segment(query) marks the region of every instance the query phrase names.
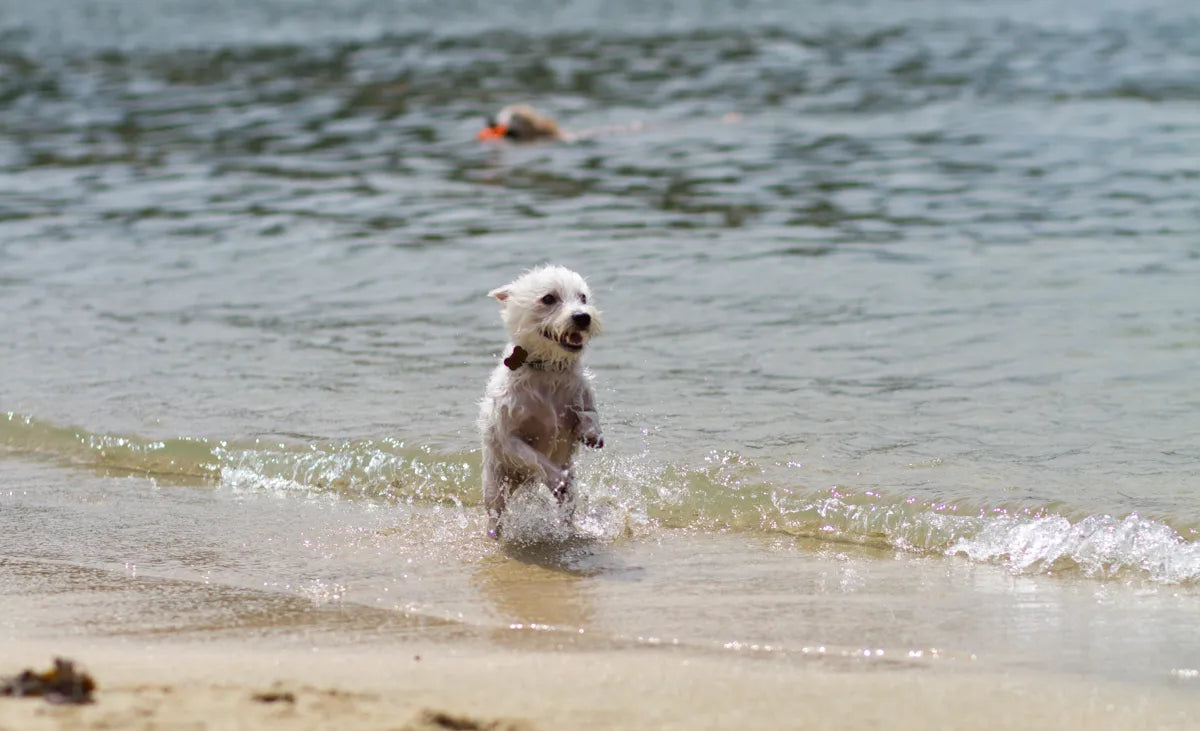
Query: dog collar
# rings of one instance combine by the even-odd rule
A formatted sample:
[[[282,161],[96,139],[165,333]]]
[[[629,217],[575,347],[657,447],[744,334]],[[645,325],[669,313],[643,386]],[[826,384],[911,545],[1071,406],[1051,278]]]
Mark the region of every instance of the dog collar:
[[[516,371],[523,365],[536,370],[547,371],[564,370],[551,361],[539,360],[532,360],[528,359],[528,351],[518,345],[514,345],[512,351],[503,361],[504,365],[512,371]]]

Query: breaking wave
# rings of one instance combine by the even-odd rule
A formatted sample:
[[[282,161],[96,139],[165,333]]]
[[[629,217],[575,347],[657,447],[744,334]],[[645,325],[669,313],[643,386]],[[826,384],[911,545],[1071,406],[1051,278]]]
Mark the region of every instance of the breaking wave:
[[[648,454],[589,459],[581,471],[582,492],[575,520],[588,534],[609,539],[625,534],[646,535],[665,530],[756,532],[917,553],[964,557],[972,561],[999,563],[1020,574],[1076,573],[1099,579],[1137,578],[1169,584],[1200,582],[1200,548],[1195,527],[1132,515],[1072,515],[1067,507],[953,505],[843,486],[816,490],[787,484],[734,453],[713,451],[700,457],[696,465],[661,464]],[[97,433],[48,423],[12,412],[0,415],[0,446],[14,454],[37,455],[102,471],[118,471],[236,490],[311,493],[391,503],[476,509],[480,502],[478,452],[443,453],[391,439],[311,443],[258,440],[244,442],[197,438],[153,439]]]

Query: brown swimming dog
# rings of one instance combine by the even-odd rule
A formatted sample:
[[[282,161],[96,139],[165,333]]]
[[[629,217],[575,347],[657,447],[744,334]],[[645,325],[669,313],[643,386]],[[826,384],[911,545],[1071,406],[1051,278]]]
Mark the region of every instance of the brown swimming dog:
[[[566,141],[572,139],[571,135],[562,131],[554,120],[538,113],[532,108],[526,105],[511,105],[503,108],[493,117],[487,119],[485,128],[478,133],[477,138],[481,140],[492,140],[505,139],[517,142],[548,141]]]

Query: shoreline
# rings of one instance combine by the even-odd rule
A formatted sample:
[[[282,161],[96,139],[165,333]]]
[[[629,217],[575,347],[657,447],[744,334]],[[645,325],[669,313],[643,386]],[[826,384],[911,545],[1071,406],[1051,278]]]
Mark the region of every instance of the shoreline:
[[[868,728],[918,729],[970,727],[978,729],[1057,728],[1120,729],[1144,727],[1189,729],[1200,709],[1191,681],[1151,686],[1033,673],[947,672],[928,666],[843,671],[776,660],[705,656],[672,650],[524,650],[478,642],[389,642],[377,645],[278,646],[249,637],[240,640],[100,639],[0,641],[1,674],[46,666],[56,654],[71,658],[96,679],[95,704],[58,707],[38,698],[0,698],[0,729],[194,728],[199,729],[410,729],[465,728],[531,731],[535,729]]]
[[[1186,674],[1111,676],[1095,643],[1063,643],[1057,650],[1077,653],[1050,668],[1036,665],[1029,641],[1045,642],[1055,617],[1072,616],[1096,625],[1094,589],[1058,605],[1044,588],[1040,600],[1057,610],[1020,615],[1041,629],[1006,636],[1005,612],[968,613],[965,600],[986,601],[987,590],[1011,592],[1003,574],[962,566],[966,574],[945,574],[950,564],[904,564],[872,556],[785,555],[791,589],[811,601],[770,603],[771,596],[749,593],[737,602],[757,602],[758,613],[721,614],[721,601],[700,595],[687,603],[695,622],[710,621],[706,643],[676,644],[640,635],[654,627],[652,611],[669,611],[670,602],[603,604],[600,592],[638,589],[630,599],[646,602],[654,595],[639,584],[591,580],[511,559],[468,561],[478,601],[490,603],[496,621],[482,624],[349,602],[325,604],[291,593],[77,566],[61,561],[0,558],[0,677],[47,669],[57,655],[73,661],[96,681],[95,704],[57,707],[39,698],[0,698],[0,731],[91,729],[379,729],[423,731],[442,728],[518,731],[629,729],[925,729],[1128,728],[1188,729],[1200,714],[1200,681]],[[762,624],[790,612],[807,613],[830,641],[828,655],[717,642],[722,627],[733,637],[769,634]],[[905,636],[961,638],[945,651],[915,659],[893,649],[914,646]],[[865,658],[835,637],[890,637],[887,654]],[[737,542],[706,554],[712,566],[737,565],[745,557]],[[848,578],[872,587],[870,591],[819,594],[819,583]],[[670,562],[697,547],[688,541],[656,544],[657,561]],[[648,555],[617,553],[614,565],[641,565]],[[618,612],[641,612],[619,632]],[[1185,651],[1170,668],[1194,668]],[[1122,651],[1118,638],[1108,634],[1109,654]],[[1163,624],[1179,614],[1169,612],[1147,616]],[[977,661],[973,649],[986,644],[991,650]],[[968,595],[947,591],[967,585],[975,586]],[[745,620],[713,623],[713,616]]]

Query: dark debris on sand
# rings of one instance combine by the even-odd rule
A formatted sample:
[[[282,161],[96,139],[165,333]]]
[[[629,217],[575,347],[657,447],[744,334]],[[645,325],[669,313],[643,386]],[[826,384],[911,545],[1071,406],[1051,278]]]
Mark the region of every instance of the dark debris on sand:
[[[252,695],[252,699],[257,702],[264,703],[275,703],[294,704],[296,700],[295,694],[289,691],[266,691]]]
[[[524,721],[500,719],[477,719],[462,715],[448,713],[430,709],[425,709],[415,721],[404,727],[402,731],[533,731],[533,727]]]
[[[55,658],[53,668],[40,674],[28,668],[18,675],[0,681],[0,696],[23,697],[43,697],[49,702],[59,704],[85,704],[93,702],[92,694],[96,686],[90,674],[76,670],[73,661],[62,658]]]

